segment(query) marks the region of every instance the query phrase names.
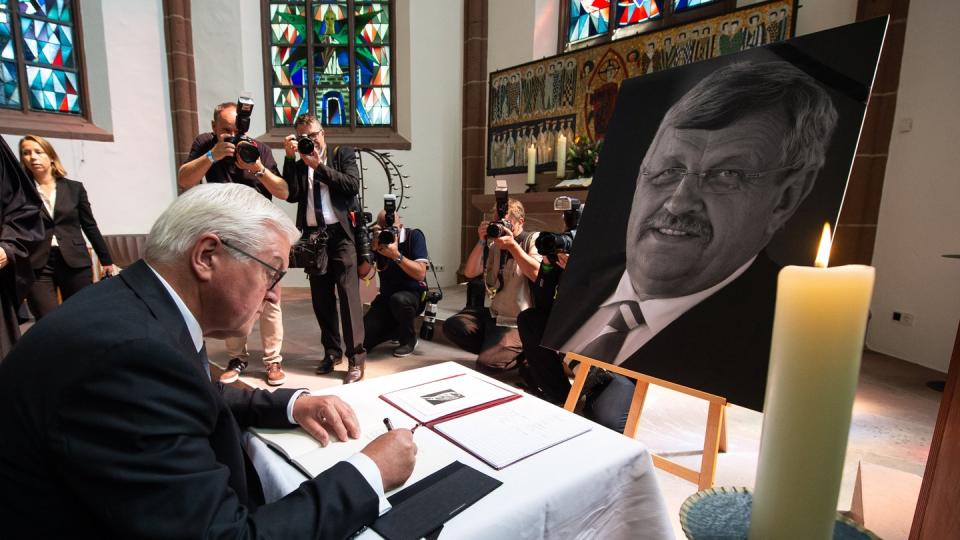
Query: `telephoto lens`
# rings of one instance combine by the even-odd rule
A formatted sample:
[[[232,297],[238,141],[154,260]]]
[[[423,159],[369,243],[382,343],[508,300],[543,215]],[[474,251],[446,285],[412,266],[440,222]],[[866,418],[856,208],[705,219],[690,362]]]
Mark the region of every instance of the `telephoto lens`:
[[[432,301],[428,301],[424,311],[422,324],[420,328],[420,338],[425,340],[432,341],[434,334],[434,329],[437,313],[437,304]]]
[[[315,144],[311,138],[307,136],[300,136],[297,140],[298,153],[303,154],[312,154],[315,149]]]

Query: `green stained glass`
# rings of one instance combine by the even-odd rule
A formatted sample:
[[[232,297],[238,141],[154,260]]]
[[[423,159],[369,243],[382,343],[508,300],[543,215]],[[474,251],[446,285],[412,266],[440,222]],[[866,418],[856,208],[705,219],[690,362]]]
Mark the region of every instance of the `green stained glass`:
[[[355,9],[355,21],[356,35],[355,42],[359,45],[389,45],[390,39],[389,32],[390,28],[389,17],[389,6],[385,4],[370,4],[366,5],[357,5]]]
[[[26,66],[27,80],[29,84],[29,98],[31,108],[35,110],[68,113],[80,113],[79,98],[76,73],[66,71],[33,66]]]
[[[363,126],[387,126],[391,125],[391,108],[390,87],[362,87],[357,89],[357,124]]]
[[[314,4],[313,13],[313,30],[318,43],[329,45],[347,45],[349,41],[347,1],[341,1],[324,0]]]
[[[286,4],[270,4],[270,23],[271,43],[275,45],[294,45],[303,43],[306,35],[305,7]]]
[[[318,87],[316,89],[317,98],[316,111],[322,125],[327,126],[342,126],[349,125],[349,119],[346,111],[350,111],[349,88],[345,86],[327,87]]]
[[[21,21],[21,28],[24,45],[24,57],[26,61],[57,67],[74,67],[72,27],[40,20],[23,17]]]
[[[361,86],[376,85],[390,85],[390,47],[356,47],[355,51],[357,72],[357,84]]]
[[[68,22],[72,21],[71,0],[18,0],[19,12],[24,15],[43,17],[54,20]]]
[[[315,85],[320,86],[340,86],[349,84],[349,49],[346,47],[331,47],[321,46],[315,48],[314,55]]]
[[[273,105],[274,115],[274,124],[280,126],[292,126],[297,116],[308,113],[309,107],[309,102],[305,97],[306,93],[305,88],[274,88],[273,93],[274,101]]]
[[[307,71],[306,46],[289,47],[279,46],[271,46],[271,63],[273,75],[273,84],[287,86],[301,86],[307,84]]]

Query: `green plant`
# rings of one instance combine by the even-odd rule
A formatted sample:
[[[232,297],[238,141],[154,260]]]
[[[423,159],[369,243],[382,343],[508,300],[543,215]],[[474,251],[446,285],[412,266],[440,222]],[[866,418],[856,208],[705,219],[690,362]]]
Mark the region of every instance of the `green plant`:
[[[577,135],[569,146],[567,156],[567,170],[572,172],[575,176],[584,178],[593,176],[604,141],[595,141],[586,135]]]

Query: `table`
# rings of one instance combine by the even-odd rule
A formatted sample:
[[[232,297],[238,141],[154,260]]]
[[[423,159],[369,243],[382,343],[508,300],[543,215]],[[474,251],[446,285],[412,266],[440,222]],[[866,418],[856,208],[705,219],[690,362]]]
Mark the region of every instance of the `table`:
[[[673,539],[673,531],[648,451],[641,443],[597,425],[590,431],[498,471],[427,429],[417,429],[413,437],[421,452],[436,450],[449,453],[456,459],[502,481],[503,485],[445,524],[440,538],[536,538]],[[497,382],[452,361],[431,366],[330,389],[318,390],[316,394],[338,395],[357,409],[358,413],[404,415],[377,397],[382,393],[462,373]],[[275,500],[295,489],[306,477],[258,439],[248,433],[247,448],[261,477],[267,502]],[[529,407],[555,407],[527,394],[520,399]],[[379,538],[376,533],[368,529],[359,538]],[[558,408],[560,414],[573,414]]]

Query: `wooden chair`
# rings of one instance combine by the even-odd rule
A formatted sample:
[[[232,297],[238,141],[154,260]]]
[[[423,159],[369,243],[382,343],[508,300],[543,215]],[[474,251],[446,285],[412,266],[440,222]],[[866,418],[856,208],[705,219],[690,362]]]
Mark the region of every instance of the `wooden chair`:
[[[725,398],[667,381],[574,353],[567,353],[565,361],[578,360],[582,365],[578,370],[564,406],[566,410],[573,411],[579,401],[587,375],[591,366],[609,371],[637,381],[636,387],[629,410],[624,435],[634,439],[638,431],[640,418],[649,384],[655,385],[708,401],[709,405],[701,464],[699,470],[691,469],[657,454],[651,454],[654,465],[661,469],[694,483],[702,490],[712,487],[715,477],[718,452],[726,452],[725,406],[727,402]]]

